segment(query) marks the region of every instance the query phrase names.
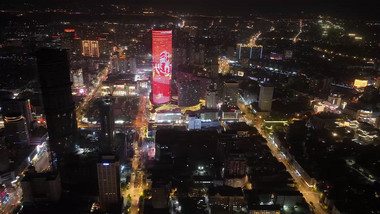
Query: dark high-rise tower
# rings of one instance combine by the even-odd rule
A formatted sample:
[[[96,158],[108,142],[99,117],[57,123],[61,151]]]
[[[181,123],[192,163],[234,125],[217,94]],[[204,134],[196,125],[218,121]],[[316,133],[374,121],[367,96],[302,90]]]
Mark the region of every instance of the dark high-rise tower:
[[[70,76],[70,71],[68,57],[66,50],[58,49],[40,49],[37,53],[38,70],[41,88],[44,107],[47,122],[50,146],[53,151],[57,153],[62,153],[65,147],[72,139],[77,129],[76,116],[74,110],[75,105],[72,96]]]
[[[100,103],[99,109],[100,111],[100,115],[101,131],[102,141],[108,146],[113,143],[114,131],[114,118],[113,113],[112,100],[110,99],[102,99]]]

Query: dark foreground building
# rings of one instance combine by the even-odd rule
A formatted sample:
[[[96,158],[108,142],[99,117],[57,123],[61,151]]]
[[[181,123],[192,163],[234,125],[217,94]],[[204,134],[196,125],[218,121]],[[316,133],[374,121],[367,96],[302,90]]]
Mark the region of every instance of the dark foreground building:
[[[50,146],[53,151],[57,153],[62,153],[65,147],[72,139],[75,134],[77,127],[76,118],[74,110],[75,106],[72,96],[69,65],[68,56],[66,50],[58,49],[40,49],[37,53],[38,70],[41,88],[44,107],[48,128]]]

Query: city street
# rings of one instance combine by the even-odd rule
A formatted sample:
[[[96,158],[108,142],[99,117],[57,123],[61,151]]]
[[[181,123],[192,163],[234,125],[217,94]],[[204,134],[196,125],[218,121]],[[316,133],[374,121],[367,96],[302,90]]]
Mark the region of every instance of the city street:
[[[290,174],[294,180],[297,185],[298,190],[299,190],[305,199],[308,204],[312,207],[314,214],[327,214],[328,212],[323,208],[319,202],[319,197],[320,193],[313,190],[311,186],[310,188],[302,176],[291,163],[288,159],[288,157],[284,157],[284,152],[280,150],[281,147],[275,144],[275,141],[270,139],[261,129],[262,123],[260,122],[253,122],[252,124],[258,131],[267,141],[267,144],[271,151],[274,157],[276,157],[279,162],[283,163],[287,170]],[[246,121],[257,121],[248,108],[243,103],[238,103],[238,106],[245,115]]]
[[[107,78],[108,72],[109,67],[105,67],[98,75],[96,81],[96,82],[87,94],[82,100],[83,100],[81,104],[77,106],[76,111],[77,122],[78,128],[89,128],[100,125],[94,124],[86,123],[82,122],[82,118],[84,117],[85,111],[88,107],[89,102],[95,98],[97,97],[98,91],[102,85],[102,82]]]
[[[130,182],[128,184],[128,188],[123,194],[125,201],[128,197],[129,194],[131,198],[131,206],[129,209],[129,213],[134,214],[139,213],[139,202],[140,204],[139,198],[143,195],[143,191],[148,187],[144,183],[144,163],[143,156],[139,154],[141,149],[138,143],[143,141],[145,136],[144,135],[144,127],[146,127],[148,119],[146,117],[146,107],[147,99],[145,95],[140,95],[139,105],[139,109],[138,113],[134,122],[135,131],[136,131],[134,140],[133,144],[133,148],[135,152],[134,156],[132,160],[132,169]]]
[[[0,206],[0,212],[1,214],[5,214],[12,213],[21,203],[20,201],[22,197],[22,190],[21,186],[19,182],[16,182],[13,187],[7,187],[7,192],[8,190],[9,197],[8,201]],[[40,155],[36,155],[38,159],[34,161],[34,165],[37,172],[42,172],[48,170],[50,167],[50,163],[49,159],[50,159],[49,154],[46,149],[47,148],[43,148]],[[24,174],[27,169],[30,166],[27,166],[23,171],[21,174]],[[18,180],[21,181],[21,178]]]
[[[9,193],[9,197],[8,202],[0,206],[0,213],[5,214],[12,213],[15,208],[17,208],[20,203],[20,200],[22,196],[22,190],[20,186],[15,187],[17,188],[8,188],[9,190],[7,191],[12,191]]]
[[[314,213],[319,214],[327,214],[328,212],[322,208],[322,207],[319,203],[319,196],[320,194],[312,189],[312,187],[309,187],[305,181],[305,180],[298,172],[295,168],[295,167],[291,165],[287,159],[281,158],[281,155],[279,155],[283,152],[279,150],[274,144],[266,138],[268,141],[268,146],[271,150],[272,154],[276,157],[278,161],[284,164],[287,170],[295,181],[297,185],[298,190],[300,191],[305,199],[311,206],[312,207],[314,207]]]

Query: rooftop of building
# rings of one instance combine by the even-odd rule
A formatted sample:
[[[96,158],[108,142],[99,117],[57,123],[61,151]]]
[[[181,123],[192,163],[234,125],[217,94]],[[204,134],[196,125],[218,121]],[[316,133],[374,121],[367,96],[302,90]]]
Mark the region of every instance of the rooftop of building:
[[[114,163],[118,161],[118,159],[115,155],[111,154],[103,154],[105,155],[100,155],[98,162],[99,163]]]
[[[362,103],[358,102],[360,103],[352,103],[346,104],[348,105],[344,108],[347,109],[345,108],[352,110],[364,110],[371,111],[377,109],[371,105],[366,104]]]
[[[227,186],[216,186],[218,187],[213,187],[209,189],[209,196],[216,196],[218,193],[221,196],[239,196],[243,197],[244,195],[244,194],[241,188],[235,188]]]
[[[266,82],[259,85],[262,87],[274,87],[274,85],[270,83]]]
[[[221,108],[222,111],[225,112],[235,112],[236,110],[240,110],[239,109],[235,107],[231,107],[226,105],[222,105]]]
[[[46,172],[38,173],[35,171],[34,167],[29,167],[28,171],[25,173],[25,177],[22,180],[22,182],[29,182],[35,179],[38,179],[43,178],[48,181],[51,180],[55,180],[58,176],[59,175],[58,171],[50,171]]]
[[[337,119],[341,117],[341,115],[336,114],[328,112],[322,112],[318,114],[316,114],[312,117],[315,117],[321,119]]]

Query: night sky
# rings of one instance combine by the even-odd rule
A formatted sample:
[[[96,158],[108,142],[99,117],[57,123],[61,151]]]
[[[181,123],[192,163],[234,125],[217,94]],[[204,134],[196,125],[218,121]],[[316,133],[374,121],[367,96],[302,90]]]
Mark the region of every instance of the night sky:
[[[0,3],[0,7],[16,7],[25,3],[32,5],[38,5],[44,7],[53,7],[66,6],[71,4],[124,4],[134,6],[149,6],[166,9],[187,10],[191,10],[203,12],[227,12],[237,14],[251,10],[255,11],[273,13],[271,12],[284,14],[303,11],[306,13],[312,12],[321,13],[328,13],[331,15],[339,15],[347,17],[352,16],[363,16],[380,18],[376,5],[376,0],[302,0],[234,0],[236,1],[228,0],[35,0],[31,1],[21,0],[15,0],[13,1],[4,1]]]

